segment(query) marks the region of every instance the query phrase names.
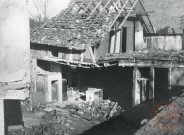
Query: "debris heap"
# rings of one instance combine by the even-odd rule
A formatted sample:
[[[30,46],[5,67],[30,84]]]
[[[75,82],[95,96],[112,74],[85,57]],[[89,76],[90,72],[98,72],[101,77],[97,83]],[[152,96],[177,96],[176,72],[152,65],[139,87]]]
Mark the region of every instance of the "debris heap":
[[[26,125],[26,123],[31,123],[28,121],[24,121],[25,125],[25,128],[15,132],[19,134],[16,134],[16,135],[25,133],[29,134],[30,131],[32,134],[49,135],[47,134],[57,135],[80,134],[93,127],[101,123],[106,121],[111,118],[117,116],[120,112],[122,107],[118,106],[118,103],[112,102],[109,100],[102,100],[104,101],[84,102],[77,102],[67,103],[67,102],[63,104],[55,103],[41,104],[38,106],[34,107],[35,112],[42,112],[40,125],[38,126],[30,125]],[[12,135],[15,131],[9,131]]]

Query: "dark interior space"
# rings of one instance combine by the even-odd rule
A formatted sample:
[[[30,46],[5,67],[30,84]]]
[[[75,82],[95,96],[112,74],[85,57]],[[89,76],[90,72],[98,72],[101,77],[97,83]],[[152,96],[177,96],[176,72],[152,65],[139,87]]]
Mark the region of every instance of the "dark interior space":
[[[112,67],[107,68],[95,69],[90,69],[80,70],[80,87],[91,87],[104,89],[103,90],[104,99],[110,99],[111,101],[118,102],[119,105],[123,107],[127,110],[128,109],[132,106],[132,95],[133,77],[133,68]]]
[[[124,27],[122,29],[122,48],[121,52],[126,52],[127,50],[126,46],[127,34],[127,29],[128,28]]]
[[[155,68],[155,103],[157,103],[161,101],[165,101],[169,100],[169,95],[170,91],[168,89],[168,75],[169,69],[167,68]]]
[[[22,101],[14,100],[4,100],[5,118],[5,130],[7,135],[8,127],[8,126],[17,125],[23,125],[22,117],[21,102]]]

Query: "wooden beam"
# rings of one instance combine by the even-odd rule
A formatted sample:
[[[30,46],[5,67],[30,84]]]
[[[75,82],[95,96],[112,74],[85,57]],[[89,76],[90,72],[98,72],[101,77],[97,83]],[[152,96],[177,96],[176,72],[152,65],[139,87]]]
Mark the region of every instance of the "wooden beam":
[[[99,2],[98,3],[91,12],[89,17],[86,19],[90,19],[92,15],[97,9],[101,4],[101,1]]]
[[[131,8],[129,12],[126,16],[118,27],[119,30],[124,24],[127,20],[129,16],[134,8],[138,1],[139,0],[135,0],[135,1]],[[117,21],[117,18],[116,19]],[[115,21],[115,20],[114,19],[114,21]],[[111,26],[112,28],[112,25]]]
[[[93,63],[96,63],[96,60],[94,54],[92,50],[92,47],[90,46],[88,46],[88,49],[92,59]]]
[[[149,99],[153,100],[152,101],[153,106],[154,104],[154,92],[155,94],[154,87],[155,82],[154,84],[155,80],[155,68],[152,66],[151,65],[150,72],[150,80],[149,93]]]
[[[84,10],[85,13],[88,9],[89,11],[89,7],[92,5],[92,1],[91,1]]]
[[[79,6],[76,13],[80,13],[78,12],[82,9],[80,8],[86,9],[82,6],[84,6],[85,2],[84,0]]]
[[[1,122],[0,127],[0,133],[1,135],[5,135],[5,121],[4,108],[4,100],[2,99],[0,99],[0,118]]]
[[[116,5],[122,0],[117,0],[115,4]],[[124,5],[123,8],[122,6],[123,10],[122,9],[120,10],[118,16],[120,13],[120,12],[124,10]],[[112,13],[111,12],[110,10],[107,16],[108,16]],[[125,7],[126,5],[128,2],[127,3],[128,0],[125,2]],[[112,3],[111,5],[113,6]],[[111,4],[111,1],[110,2]]]
[[[83,62],[84,60],[84,52],[81,52],[80,57],[80,62]]]
[[[147,14],[151,13],[155,13],[155,11],[132,11],[131,14],[136,15],[138,14],[142,16],[147,16]],[[122,10],[121,15],[127,14],[129,12],[127,11],[123,11]]]
[[[112,27],[115,23],[121,14],[121,12],[125,10],[124,8],[125,8],[129,1],[130,0],[126,0],[126,1],[121,9],[118,14],[114,19],[114,20],[111,25],[110,24],[109,31],[110,31]],[[118,0],[117,2],[119,2]],[[116,2],[116,4],[117,4],[117,3]]]

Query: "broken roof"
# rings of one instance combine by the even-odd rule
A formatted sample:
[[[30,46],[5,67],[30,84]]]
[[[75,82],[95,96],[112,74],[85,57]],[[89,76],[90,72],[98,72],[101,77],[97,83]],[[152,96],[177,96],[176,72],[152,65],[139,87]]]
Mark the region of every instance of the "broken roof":
[[[110,32],[114,25],[114,24],[119,17],[123,17],[124,19],[119,25],[118,29],[123,25],[129,16],[134,12],[135,13],[143,12],[147,15],[143,16],[138,14],[141,20],[145,22],[143,25],[145,29],[145,32],[153,33],[154,30],[142,3],[141,0],[73,0],[69,5],[69,7],[58,15],[40,27],[36,28],[31,34],[31,43],[44,44],[62,47],[66,47],[72,49],[83,50],[87,46],[91,46],[100,44],[100,43],[108,32]]]
[[[124,66],[145,66],[143,67],[154,65],[156,68],[156,66],[161,67],[167,67],[174,66],[178,67],[180,66],[184,67],[184,51],[170,50],[152,49],[144,49],[141,51],[129,52],[117,54],[107,54],[107,55],[100,58],[99,57],[98,64],[106,64],[110,66],[111,64],[114,65],[114,62],[118,62],[119,65]]]

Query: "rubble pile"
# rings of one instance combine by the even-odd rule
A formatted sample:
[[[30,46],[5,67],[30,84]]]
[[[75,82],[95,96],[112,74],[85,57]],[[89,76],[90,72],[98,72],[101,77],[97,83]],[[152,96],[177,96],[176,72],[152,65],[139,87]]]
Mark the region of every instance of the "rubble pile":
[[[118,103],[112,102],[109,100],[101,100],[103,101],[85,102],[75,102],[69,103],[67,102],[63,104],[56,103],[40,104],[41,105],[35,107],[34,110],[36,112],[41,112],[41,121],[39,126],[30,125],[26,125],[26,123],[31,123],[28,121],[24,121],[25,125],[24,129],[19,130],[16,135],[25,133],[30,134],[26,132],[32,132],[32,134],[49,135],[47,134],[57,135],[80,134],[89,129],[103,122],[107,121],[107,120],[116,116],[120,113],[122,107],[118,106]],[[11,132],[10,130],[8,134],[12,135]],[[14,134],[15,132],[15,131],[13,131]]]
[[[159,108],[157,113],[155,117],[148,122],[147,124],[142,127],[134,134],[139,135],[145,134],[146,135],[155,134],[166,135],[164,134],[171,135],[175,134],[182,135],[184,134],[184,128],[183,130],[184,122],[184,95],[179,96],[181,97],[173,97],[173,102],[169,105],[162,106]],[[166,114],[169,114],[170,119],[160,119],[163,118],[168,118],[168,115]],[[168,129],[164,129],[165,126]],[[174,108],[171,106],[174,105]]]
[[[100,58],[99,61],[99,62],[103,62],[104,61],[117,59],[130,60],[137,60],[135,59],[144,60],[163,60],[180,61],[184,61],[184,51],[170,50],[153,49],[145,49],[141,51],[130,52],[117,54],[109,54],[105,56]]]

